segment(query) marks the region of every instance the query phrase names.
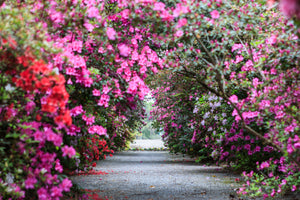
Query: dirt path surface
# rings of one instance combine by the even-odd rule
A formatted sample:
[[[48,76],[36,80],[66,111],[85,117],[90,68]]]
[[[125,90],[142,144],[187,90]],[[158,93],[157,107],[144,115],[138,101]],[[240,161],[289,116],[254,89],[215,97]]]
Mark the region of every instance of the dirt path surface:
[[[134,200],[196,200],[202,199],[221,200],[230,199],[234,193],[233,188],[238,187],[234,184],[234,180],[237,176],[224,172],[220,167],[209,167],[196,164],[193,159],[177,155],[172,155],[167,152],[143,151],[128,151],[118,153],[104,161],[99,161],[94,169],[98,171],[102,171],[108,173],[101,175],[75,176],[72,179],[82,187],[86,189],[97,191],[100,197],[104,199],[110,199],[121,200],[125,199]]]

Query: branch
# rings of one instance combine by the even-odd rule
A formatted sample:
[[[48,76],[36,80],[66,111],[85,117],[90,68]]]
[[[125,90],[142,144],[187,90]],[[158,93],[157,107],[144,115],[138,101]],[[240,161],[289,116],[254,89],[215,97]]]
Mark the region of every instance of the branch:
[[[216,65],[216,63],[211,54],[202,42],[199,38],[198,39],[195,33],[196,32],[192,32],[192,33],[196,39],[199,44],[203,47],[205,51],[208,55],[210,57],[211,61],[213,64],[214,65]]]

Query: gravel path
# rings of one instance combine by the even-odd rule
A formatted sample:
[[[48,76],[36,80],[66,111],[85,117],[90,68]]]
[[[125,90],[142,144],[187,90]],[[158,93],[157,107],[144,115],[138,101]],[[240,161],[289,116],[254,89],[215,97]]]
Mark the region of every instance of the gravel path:
[[[222,168],[214,166],[206,166],[195,163],[193,159],[179,155],[170,154],[165,151],[128,151],[116,153],[113,157],[109,157],[105,160],[97,162],[97,166],[93,169],[107,174],[95,175],[76,176],[70,177],[81,187],[95,192],[99,195],[100,199],[119,200],[212,200],[242,200],[234,193],[234,188],[238,187],[234,180],[240,177],[231,173],[225,172]],[[131,148],[164,148],[162,140],[137,140],[131,144]],[[281,200],[299,200],[298,195],[288,198],[278,198]]]
[[[103,198],[119,200],[127,199],[134,200],[194,200],[205,199],[218,200],[233,199],[229,196],[234,193],[233,188],[237,187],[234,183],[235,176],[225,172],[219,167],[208,167],[195,164],[194,160],[189,158],[176,155],[171,155],[167,152],[143,151],[128,151],[118,153],[104,161],[99,161],[94,169],[107,172],[109,174],[101,175],[75,176],[72,179],[85,189],[94,190]]]

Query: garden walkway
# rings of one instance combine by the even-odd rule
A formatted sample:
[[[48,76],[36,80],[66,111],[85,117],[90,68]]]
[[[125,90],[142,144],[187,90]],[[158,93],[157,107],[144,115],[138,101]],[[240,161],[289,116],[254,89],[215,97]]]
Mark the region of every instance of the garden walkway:
[[[79,176],[73,177],[73,180],[79,184],[83,188],[97,192],[99,196],[104,199],[110,199],[121,200],[125,199],[134,200],[173,200],[177,199],[184,200],[204,199],[221,200],[230,199],[231,194],[235,194],[233,190],[235,186],[234,180],[237,176],[224,172],[218,167],[213,167],[203,166],[196,164],[193,159],[185,157],[181,155],[172,155],[165,151],[127,151],[117,153],[112,157],[110,157],[103,161],[99,161],[94,169],[97,171],[105,172],[98,175]],[[143,147],[148,148],[152,147],[160,148],[158,140],[156,145],[152,146],[155,141],[136,141],[133,147]]]
[[[173,155],[166,151],[127,151],[117,153],[112,157],[110,157],[103,161],[99,161],[94,169],[97,172],[93,175],[81,176],[75,176],[71,178],[82,187],[87,190],[95,192],[97,199],[132,200],[204,200],[208,199],[215,200],[239,199],[233,190],[239,186],[235,183],[235,179],[240,177],[238,175],[234,175],[223,170],[219,167],[196,164],[193,159],[179,155]],[[139,140],[133,145],[140,145]],[[148,141],[149,144],[154,141]],[[144,140],[142,143],[148,142]]]

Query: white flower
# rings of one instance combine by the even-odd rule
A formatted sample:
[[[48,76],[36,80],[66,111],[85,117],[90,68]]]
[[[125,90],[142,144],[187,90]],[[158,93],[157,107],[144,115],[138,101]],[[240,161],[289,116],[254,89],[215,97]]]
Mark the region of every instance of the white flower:
[[[56,74],[59,75],[59,70],[56,66],[52,71]]]
[[[14,175],[12,173],[8,173],[6,176],[5,182],[9,183],[10,184],[14,183]]]
[[[11,92],[15,90],[15,87],[12,87],[11,84],[8,84],[5,86],[5,90],[9,92]]]
[[[42,168],[40,172],[42,174],[48,173],[46,172],[48,171],[44,168]]]

